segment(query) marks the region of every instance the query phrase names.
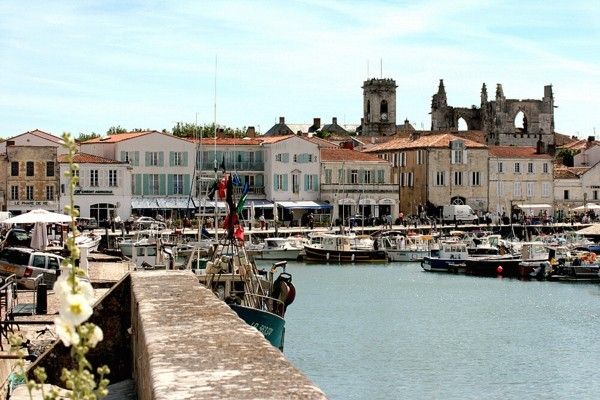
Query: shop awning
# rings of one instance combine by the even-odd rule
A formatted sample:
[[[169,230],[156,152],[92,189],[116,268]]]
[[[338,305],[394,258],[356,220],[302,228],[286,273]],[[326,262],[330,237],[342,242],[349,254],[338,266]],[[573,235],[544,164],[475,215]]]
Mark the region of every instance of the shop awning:
[[[131,201],[131,205],[132,209],[192,209],[197,207],[193,199],[185,197],[186,198],[178,197],[152,198],[140,197],[133,197]]]
[[[528,209],[532,210],[537,209],[551,209],[553,208],[552,205],[548,204],[516,204],[516,208],[517,207],[521,209]]]
[[[334,207],[330,204],[325,202],[305,201],[281,201],[277,202],[278,206],[291,209],[330,209]]]
[[[254,207],[257,208],[272,208],[273,206],[273,202],[267,200],[261,199],[255,200],[257,199],[247,199],[245,203],[244,208],[250,208],[251,204],[254,203]]]

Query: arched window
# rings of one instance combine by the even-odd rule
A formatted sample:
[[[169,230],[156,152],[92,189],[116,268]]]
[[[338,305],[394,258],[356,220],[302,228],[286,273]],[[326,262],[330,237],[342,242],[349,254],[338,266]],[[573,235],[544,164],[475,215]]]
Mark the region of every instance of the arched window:
[[[519,111],[516,115],[514,121],[514,125],[516,129],[516,132],[523,134],[527,134],[528,132],[528,125],[527,118],[523,111]]]
[[[367,101],[366,114],[366,122],[369,122],[370,120],[370,112],[371,114],[370,105],[370,100]]]
[[[458,131],[467,131],[468,129],[468,125],[465,119],[461,117],[458,119],[457,128],[458,126]]]
[[[386,100],[382,100],[380,104],[380,116],[382,121],[387,121],[388,119],[388,104]]]
[[[456,205],[462,205],[466,204],[466,200],[464,197],[456,196],[451,199],[451,204]]]

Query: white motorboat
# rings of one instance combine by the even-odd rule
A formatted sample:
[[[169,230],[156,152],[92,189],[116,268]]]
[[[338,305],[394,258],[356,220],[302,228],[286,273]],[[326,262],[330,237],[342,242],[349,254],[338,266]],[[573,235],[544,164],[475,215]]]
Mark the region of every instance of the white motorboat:
[[[285,238],[278,237],[270,238],[266,238],[262,244],[257,248],[252,248],[251,253],[255,259],[264,260],[298,260],[302,258],[302,253],[304,249],[304,245],[308,243],[308,239],[301,236],[292,236]]]
[[[387,254],[389,260],[393,262],[415,262],[422,261],[425,256],[429,256],[432,250],[438,249],[439,247],[435,239],[432,235],[420,235],[408,236],[400,234],[398,235],[384,235],[376,239],[380,250],[384,250]]]

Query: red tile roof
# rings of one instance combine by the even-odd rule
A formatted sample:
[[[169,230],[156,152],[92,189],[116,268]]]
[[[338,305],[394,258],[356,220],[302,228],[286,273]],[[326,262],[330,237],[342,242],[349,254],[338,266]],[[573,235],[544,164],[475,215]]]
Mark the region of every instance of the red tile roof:
[[[115,160],[102,157],[85,153],[77,153],[74,157],[74,162],[81,164],[89,163],[94,164],[126,164],[126,163]],[[57,158],[59,163],[67,163],[67,155],[59,155]]]
[[[312,137],[308,138],[308,140],[320,146],[321,147],[325,147],[336,148],[339,146],[325,139],[320,138],[315,136]]]
[[[537,153],[536,147],[524,146],[489,146],[488,148],[491,157],[508,158],[537,158],[552,159],[552,156],[548,154],[541,154]]]
[[[84,144],[95,143],[115,143],[139,137],[153,133],[156,133],[164,135],[171,136],[181,139],[184,139],[169,134],[160,132],[153,130],[149,131],[129,132],[118,134],[111,135],[103,137],[98,138],[94,138],[83,142]]]
[[[436,134],[421,136],[415,139],[412,139],[408,137],[400,137],[378,145],[376,145],[364,151],[367,152],[372,152],[408,149],[433,148],[448,148],[451,141],[456,140],[462,140],[465,144],[465,148],[476,149],[485,149],[488,147],[481,143],[468,139],[449,133],[438,133]]]
[[[53,135],[49,133],[42,131],[38,129],[34,129],[36,130],[29,131],[12,137],[7,140],[12,140],[19,137],[24,135],[29,134],[48,140],[58,144],[62,144],[63,140],[59,137]]]
[[[554,169],[554,173],[553,175],[555,179],[577,179],[591,168],[587,167],[558,167]]]
[[[329,161],[361,161],[374,162],[387,163],[389,162],[374,155],[373,155],[353,150],[341,148],[321,148],[320,155],[321,153],[321,160],[326,162]]]

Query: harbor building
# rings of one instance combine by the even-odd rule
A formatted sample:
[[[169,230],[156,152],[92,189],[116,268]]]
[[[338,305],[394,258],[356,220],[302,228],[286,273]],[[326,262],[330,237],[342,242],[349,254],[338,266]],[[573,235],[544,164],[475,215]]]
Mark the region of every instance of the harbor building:
[[[374,155],[349,149],[325,147],[320,149],[321,159],[321,199],[333,205],[332,216],[333,220],[346,221],[348,217],[354,217],[358,215],[367,219],[368,217],[381,218],[389,214],[395,217],[398,212],[398,187],[391,179],[391,163]]]
[[[118,216],[124,221],[130,216],[132,196],[131,173],[133,168],[129,163],[78,152],[74,157],[74,161],[79,165],[79,182],[74,191],[74,205],[79,211],[81,217],[94,218],[98,221],[109,221]],[[65,175],[69,168],[69,164],[65,155],[59,155],[58,159],[60,170],[60,207],[61,211],[70,202],[68,190],[69,180]]]
[[[392,171],[393,181],[398,184],[399,202],[399,211],[407,215],[417,215],[424,212],[432,216],[439,216],[439,207],[449,204],[468,204],[476,211],[486,212],[488,208],[488,149],[486,145],[448,133],[433,133],[425,136],[416,132],[408,137],[400,137],[368,148],[365,152],[373,154],[392,162]]]
[[[552,156],[533,147],[499,146],[489,146],[489,211],[499,214],[512,215],[512,204],[523,204],[538,205],[537,211],[545,211],[549,213],[554,203],[553,180],[554,169]]]

